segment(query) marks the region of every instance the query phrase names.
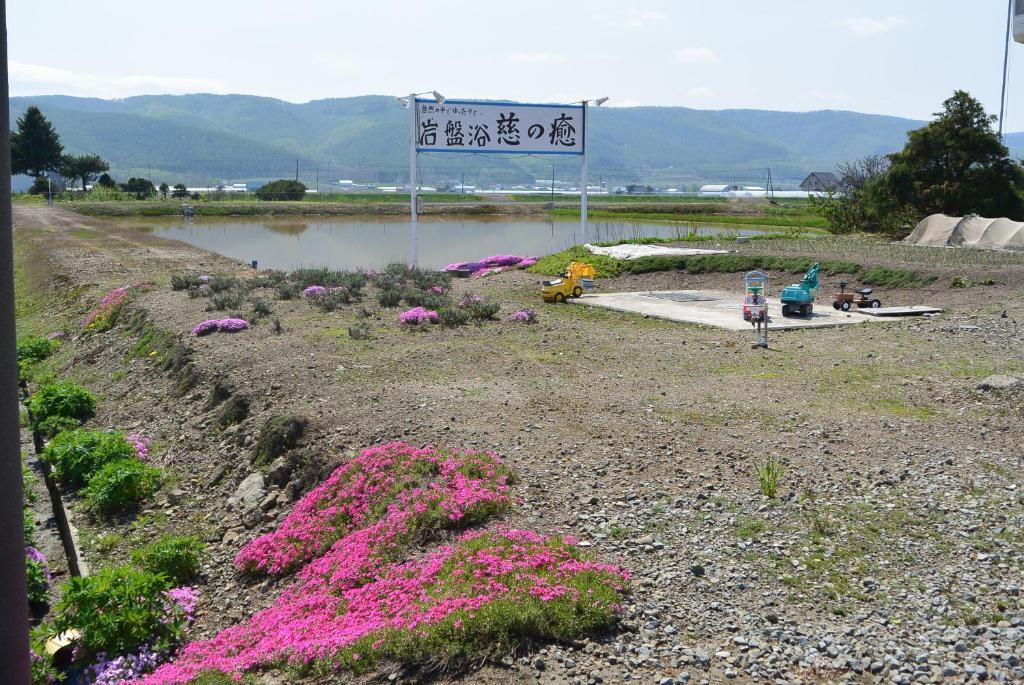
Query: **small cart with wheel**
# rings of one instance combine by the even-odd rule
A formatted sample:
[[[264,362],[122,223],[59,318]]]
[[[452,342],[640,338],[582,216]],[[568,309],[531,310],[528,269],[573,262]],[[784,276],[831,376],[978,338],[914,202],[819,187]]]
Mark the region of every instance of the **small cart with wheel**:
[[[834,294],[833,306],[835,310],[850,311],[852,307],[863,308],[877,308],[881,307],[881,301],[877,298],[870,297],[873,292],[873,288],[865,287],[852,292],[845,292],[849,282],[841,281],[839,285],[841,289]]]

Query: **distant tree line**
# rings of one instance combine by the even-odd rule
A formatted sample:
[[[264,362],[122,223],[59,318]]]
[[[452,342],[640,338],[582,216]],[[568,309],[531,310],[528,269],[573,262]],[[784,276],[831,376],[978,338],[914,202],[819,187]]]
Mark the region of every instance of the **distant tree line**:
[[[846,233],[862,231],[902,237],[912,230],[914,223],[927,215],[939,213],[955,216],[971,214],[1024,220],[1024,168],[1019,161],[1010,159],[1008,150],[992,127],[997,117],[987,114],[981,104],[965,91],[958,90],[943,103],[943,111],[935,114],[936,119],[922,128],[910,132],[904,149],[897,153],[875,156],[839,165],[839,185],[835,192],[812,201],[829,223],[833,232]]]

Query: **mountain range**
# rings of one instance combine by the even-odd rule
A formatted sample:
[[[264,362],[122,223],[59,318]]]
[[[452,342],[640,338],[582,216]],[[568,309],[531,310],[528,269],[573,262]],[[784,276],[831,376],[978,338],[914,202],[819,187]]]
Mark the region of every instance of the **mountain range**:
[[[408,113],[390,96],[367,96],[319,100],[299,104],[258,96],[197,94],[191,95],[150,95],[111,100],[55,95],[11,98],[11,126],[29,105],[37,105],[54,124],[68,153],[97,153],[110,162],[114,177],[144,176],[158,183],[255,182],[298,175],[309,186],[343,178],[381,184],[403,183],[408,177]],[[841,111],[786,112],[757,110],[700,110],[681,107],[606,107],[590,109],[588,138],[590,178],[617,185],[635,183],[691,187],[707,182],[763,183],[770,168],[775,184],[792,188],[811,171],[831,171],[839,162],[902,149],[908,132],[926,122],[896,117]],[[420,155],[421,182],[432,185],[448,182],[520,184],[552,176],[572,182],[578,180],[578,161],[556,163],[531,157],[492,155]],[[1007,134],[1006,141],[1015,157],[1024,154],[1024,133]]]

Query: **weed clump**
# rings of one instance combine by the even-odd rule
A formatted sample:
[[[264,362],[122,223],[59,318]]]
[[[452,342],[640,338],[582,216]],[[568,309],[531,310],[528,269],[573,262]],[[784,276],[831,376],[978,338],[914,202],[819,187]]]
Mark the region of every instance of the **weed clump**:
[[[207,547],[197,536],[164,535],[152,543],[133,551],[131,560],[145,571],[162,574],[174,585],[181,585],[196,575],[199,571],[200,557]]]
[[[767,455],[760,464],[755,465],[755,468],[762,493],[768,498],[773,499],[777,496],[779,486],[785,473],[783,465],[773,455]]]
[[[68,381],[43,386],[28,399],[28,408],[31,414],[33,429],[47,437],[55,435],[61,431],[78,426],[95,414],[95,398],[88,390]]]
[[[39,336],[28,336],[17,341],[17,358],[19,377],[20,382],[26,380],[30,374],[32,367],[49,357],[60,346],[58,341]]]
[[[305,418],[286,415],[269,418],[262,428],[258,438],[252,460],[253,464],[258,467],[266,467],[278,457],[287,451],[295,447],[304,432],[308,422]]]

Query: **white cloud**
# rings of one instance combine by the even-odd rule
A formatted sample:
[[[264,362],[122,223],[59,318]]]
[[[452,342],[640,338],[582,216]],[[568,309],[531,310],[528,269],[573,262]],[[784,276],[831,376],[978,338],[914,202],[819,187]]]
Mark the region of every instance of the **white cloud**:
[[[592,15],[592,20],[597,23],[609,28],[622,28],[637,29],[646,27],[663,22],[669,17],[663,12],[631,10],[618,15],[598,14]]]
[[[713,97],[716,95],[715,91],[708,87],[704,86],[693,88],[685,92],[686,97]]]
[[[526,64],[561,64],[568,61],[565,55],[559,53],[539,52],[518,52],[506,55],[506,59],[511,62]]]
[[[861,37],[868,37],[875,36],[901,28],[908,23],[906,18],[897,16],[889,16],[879,19],[864,17],[848,17],[843,19],[841,23],[851,34]]]
[[[84,74],[47,66],[31,64],[10,60],[8,64],[12,95],[33,95],[58,93],[83,95],[107,98],[123,97],[142,93],[163,94],[224,91],[224,86],[220,81],[212,79],[154,75],[101,76],[93,74]]]
[[[675,52],[674,57],[677,62],[690,64],[703,63],[709,63],[718,61],[718,57],[716,53],[710,49],[702,47],[687,47]]]

